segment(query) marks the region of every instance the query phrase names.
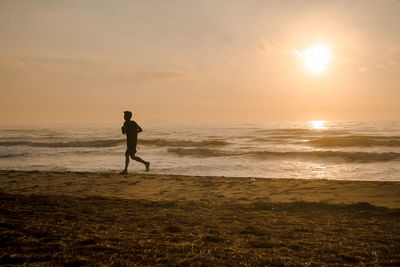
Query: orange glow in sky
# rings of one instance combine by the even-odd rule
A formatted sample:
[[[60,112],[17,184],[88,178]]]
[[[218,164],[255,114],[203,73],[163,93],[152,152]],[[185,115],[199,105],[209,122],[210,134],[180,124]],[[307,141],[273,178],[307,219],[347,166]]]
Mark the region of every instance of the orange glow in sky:
[[[353,0],[347,1],[294,0],[290,1],[213,1],[209,0],[199,1],[127,1],[123,0],[105,1],[60,1],[2,0],[0,4],[1,41],[0,50],[0,124],[98,124],[119,122],[122,110],[130,110],[139,121],[201,122],[257,122],[302,120],[309,121],[316,117],[326,120],[398,120],[400,112],[400,33],[400,1]]]

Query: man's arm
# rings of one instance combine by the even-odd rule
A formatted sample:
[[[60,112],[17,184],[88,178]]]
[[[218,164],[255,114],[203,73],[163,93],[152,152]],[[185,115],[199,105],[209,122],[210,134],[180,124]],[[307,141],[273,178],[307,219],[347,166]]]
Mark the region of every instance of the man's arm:
[[[126,121],[121,128],[122,134],[126,134]]]
[[[137,126],[137,133],[139,133],[143,131],[143,130],[136,122]]]

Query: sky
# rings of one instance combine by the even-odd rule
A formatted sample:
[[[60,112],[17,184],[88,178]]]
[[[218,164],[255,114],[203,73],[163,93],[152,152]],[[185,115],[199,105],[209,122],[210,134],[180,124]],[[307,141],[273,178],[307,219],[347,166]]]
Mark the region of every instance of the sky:
[[[261,0],[238,1],[233,0],[203,1],[181,0],[115,0],[111,1],[65,0],[0,0],[0,125],[79,124],[108,124],[122,121],[123,110],[131,110],[135,120],[147,122],[257,122],[311,120],[398,120],[400,112],[400,0],[350,0],[346,1],[294,0],[267,1]],[[331,58],[319,74],[312,73],[305,68],[304,51],[316,44],[321,44],[330,51]]]

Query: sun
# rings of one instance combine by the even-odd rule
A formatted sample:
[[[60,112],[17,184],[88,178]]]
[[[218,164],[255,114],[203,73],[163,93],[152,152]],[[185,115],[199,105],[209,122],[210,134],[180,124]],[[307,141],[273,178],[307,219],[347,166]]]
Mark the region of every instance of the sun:
[[[333,57],[329,47],[323,44],[315,44],[300,52],[300,56],[306,70],[312,74],[316,75],[321,74],[326,71],[327,68],[333,59]]]

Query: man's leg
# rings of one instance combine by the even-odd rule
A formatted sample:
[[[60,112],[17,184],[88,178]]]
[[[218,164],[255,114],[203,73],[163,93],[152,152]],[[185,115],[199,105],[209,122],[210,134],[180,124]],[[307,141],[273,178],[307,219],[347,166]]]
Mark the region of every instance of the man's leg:
[[[146,168],[146,171],[149,171],[150,162],[147,162],[142,159],[141,158],[136,156],[137,155],[132,155],[131,158],[136,161],[140,162],[144,164]]]
[[[129,157],[129,153],[130,152],[126,151],[125,156],[126,160],[125,158],[125,169],[119,174],[127,174],[128,166],[130,161]]]

